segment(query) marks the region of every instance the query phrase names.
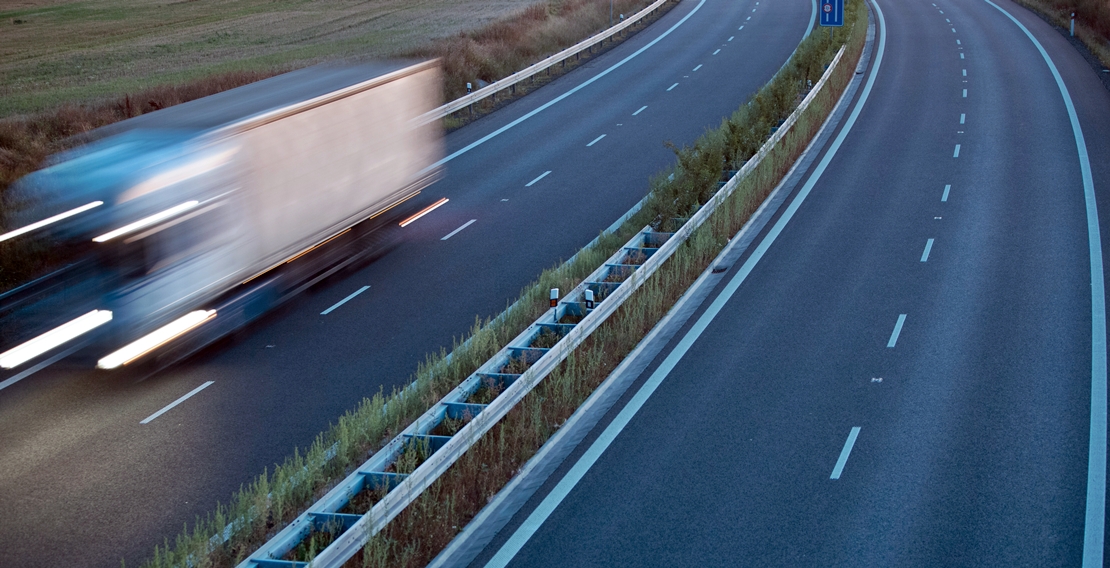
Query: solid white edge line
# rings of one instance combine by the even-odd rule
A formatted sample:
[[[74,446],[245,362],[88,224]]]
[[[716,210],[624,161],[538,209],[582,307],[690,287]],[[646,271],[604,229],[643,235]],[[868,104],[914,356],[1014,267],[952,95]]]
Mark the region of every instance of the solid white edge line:
[[[934,243],[934,238],[929,238],[926,244],[920,260],[920,262],[927,262],[932,247]]]
[[[333,311],[365,291],[371,287],[367,285],[361,288],[338,302],[322,312],[320,315],[327,315]]]
[[[657,388],[745,280],[796,212],[826,169],[856,121],[873,87],[885,50],[885,19],[877,0],[870,0],[878,17],[879,42],[871,73],[848,119],[809,178],[771,229],[719,295],[609,425],[504,544],[485,567],[490,568],[501,568],[507,565],[570,492]]]
[[[907,314],[900,314],[895,325],[887,345],[888,348],[893,348],[896,344],[903,326],[906,319]]]
[[[669,35],[697,12],[707,0],[701,0],[698,4],[685,16],[656,38],[628,56],[598,74],[559,96],[489,134],[441,159],[424,169],[421,173],[426,173],[434,170],[515,126],[570,96],[605,76],[639,55]]]
[[[534,184],[541,180],[545,177],[551,173],[550,169],[549,171],[546,171],[525,185],[525,187],[530,187]]]
[[[852,427],[830,476],[830,480],[838,480],[841,475],[861,429],[859,426]]]
[[[639,109],[633,113],[632,112],[632,116],[636,116],[637,115],[648,107],[646,104]]]
[[[587,147],[591,147],[606,136],[606,134],[602,134],[589,143],[588,142]]]
[[[214,381],[208,381],[156,412],[140,422],[140,424],[147,424],[181,403],[198,393],[205,388],[214,383]]]
[[[1083,568],[1103,567],[1104,553],[1107,441],[1107,355],[1105,289],[1100,230],[1091,167],[1085,140],[1071,96],[1054,62],[1038,40],[1023,24],[1007,11],[990,0],[983,0],[1002,13],[1020,28],[1036,47],[1052,73],[1066,107],[1076,145],[1080,165],[1086,209],[1091,276],[1092,309],[1091,396],[1091,411],[1089,437],[1087,493],[1085,518]]]
[[[472,219],[462,225],[448,234],[441,238],[441,242],[447,240],[458,233],[466,228],[475,222],[476,222],[476,219]]]
[[[59,353],[1,382],[0,383],[0,391],[56,362],[78,350],[81,346],[77,345]]]

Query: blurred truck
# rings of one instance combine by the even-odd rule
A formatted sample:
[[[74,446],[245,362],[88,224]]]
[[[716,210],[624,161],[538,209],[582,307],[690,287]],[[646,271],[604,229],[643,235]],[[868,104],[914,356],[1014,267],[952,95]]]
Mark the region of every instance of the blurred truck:
[[[91,344],[99,368],[114,368],[146,358],[171,363],[241,326],[321,279],[381,251],[395,239],[399,222],[437,204],[419,194],[438,177],[443,140],[439,122],[423,117],[439,104],[442,78],[437,61],[307,68],[117,123],[93,132],[89,144],[52,158],[50,166],[21,180],[7,195],[8,216],[0,240],[20,239],[68,262],[54,272],[0,296],[4,329],[0,367],[13,368],[68,343]]]

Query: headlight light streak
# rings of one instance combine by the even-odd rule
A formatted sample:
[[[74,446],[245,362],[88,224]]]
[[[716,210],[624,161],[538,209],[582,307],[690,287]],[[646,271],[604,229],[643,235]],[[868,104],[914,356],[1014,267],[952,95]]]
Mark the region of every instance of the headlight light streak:
[[[5,352],[0,355],[0,368],[11,369],[96,328],[112,319],[112,312],[105,310],[94,310]]]
[[[199,205],[199,201],[192,200],[155,214],[142,219],[94,238],[95,242],[102,243],[122,235],[130,233],[154,224],[195,207]]]
[[[191,312],[110,354],[102,358],[98,362],[97,367],[101,369],[113,369],[131,362],[191,330],[212,319],[217,315],[215,310],[200,310]]]
[[[101,201],[95,201],[82,206],[53,216],[12,231],[0,235],[0,242],[5,241],[38,229],[99,206],[104,203]]]

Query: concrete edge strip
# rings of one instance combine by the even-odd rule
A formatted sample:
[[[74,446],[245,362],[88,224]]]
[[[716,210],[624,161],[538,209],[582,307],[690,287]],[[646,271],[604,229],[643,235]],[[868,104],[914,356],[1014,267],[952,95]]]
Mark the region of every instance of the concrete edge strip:
[[[741,256],[776,213],[835,131],[862,81],[858,74],[850,84],[820,130],[801,157],[744,226],[676,304],[555,435],[522,469],[521,473],[504,488],[429,566],[462,566],[470,563],[507,523],[623,394],[630,385],[658,355],[722,279],[724,274],[713,274],[713,268],[732,262]],[[505,566],[555,508],[557,501],[542,511],[534,511],[487,566]],[[874,43],[875,25],[873,18],[868,25],[867,41],[856,72],[867,68]],[[607,437],[603,433],[594,446],[604,439],[606,447],[615,436]],[[866,92],[852,116],[853,120],[866,98]],[[880,55],[868,85],[877,73]],[[628,418],[646,401],[646,395]],[[558,501],[570,492],[568,487]],[[550,494],[541,507],[552,499]],[[585,473],[588,464],[577,477]]]
[[[1055,64],[1040,42],[1020,21],[1002,7],[990,0],[983,1],[997,9],[1021,29],[1040,53],[1054,78],[1066,107],[1076,145],[1080,167],[1084,193],[1087,222],[1091,277],[1092,308],[1091,397],[1086,507],[1084,533],[1083,568],[1103,567],[1105,524],[1107,437],[1107,355],[1105,289],[1100,232],[1092,172],[1085,140],[1072,98]]]

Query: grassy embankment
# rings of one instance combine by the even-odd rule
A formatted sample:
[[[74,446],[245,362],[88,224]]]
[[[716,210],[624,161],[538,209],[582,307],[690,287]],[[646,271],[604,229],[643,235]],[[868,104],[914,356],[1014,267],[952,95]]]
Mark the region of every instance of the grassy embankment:
[[[766,86],[717,129],[709,132],[692,147],[677,150],[678,164],[654,177],[650,202],[614,234],[605,236],[569,263],[543,273],[501,320],[474,327],[469,341],[457,346],[449,359],[442,352],[422,365],[411,388],[368,400],[344,416],[312,445],[235,495],[231,501],[157,551],[149,566],[181,566],[187,558],[205,558],[200,565],[231,566],[349,471],[449,391],[546,310],[546,291],[551,288],[571,289],[644,225],[666,223],[673,217],[687,215],[713,194],[724,172],[740,168],[800,100],[808,81],[817,82],[825,65],[842,43],[850,43],[849,53],[824,91],[789,133],[714,216],[627,304],[423,495],[368,544],[363,558],[351,562],[373,566],[418,566],[432,558],[543,443],[662,316],[760,204],[808,143],[850,79],[865,36],[866,16],[861,0],[850,2],[849,25],[830,38],[822,32],[806,41],[775,82]],[[242,527],[230,543],[207,555],[211,535],[221,534],[231,525]],[[322,534],[322,542],[305,544],[303,552],[318,550],[329,540]],[[363,512],[373,501],[363,502]]]
[[[24,0],[24,6],[0,10],[0,106],[0,232],[4,232],[4,192],[17,179],[41,167],[47,156],[73,146],[72,137],[117,121],[212,94],[321,61],[392,57],[443,58],[445,75],[444,98],[450,100],[464,93],[467,81],[478,85],[495,81],[607,28],[609,3],[604,0],[445,0],[417,3],[395,0],[355,3],[339,0],[306,3],[293,0],[231,0],[158,4],[133,0],[99,0],[53,3],[42,0]],[[0,292],[45,271],[57,262],[45,248],[28,249],[24,238],[0,243]],[[634,14],[651,0],[616,0],[615,11]],[[540,86],[551,78],[544,76],[531,86]]]
[[[1075,34],[1083,43],[1102,63],[1105,67],[1110,68],[1110,1],[1106,0],[1014,0],[1019,4],[1045,16],[1047,20],[1064,29],[1069,29],[1072,13],[1075,13]]]

